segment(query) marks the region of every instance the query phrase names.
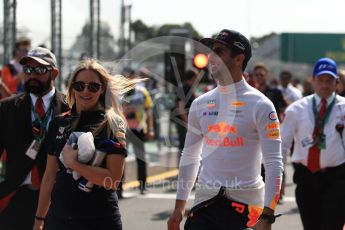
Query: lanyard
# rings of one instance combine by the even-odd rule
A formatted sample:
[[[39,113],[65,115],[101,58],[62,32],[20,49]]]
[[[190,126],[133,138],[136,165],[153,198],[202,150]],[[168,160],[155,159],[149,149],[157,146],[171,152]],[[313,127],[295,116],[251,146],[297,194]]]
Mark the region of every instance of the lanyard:
[[[329,106],[327,107],[326,112],[322,119],[319,118],[319,114],[317,109],[315,96],[313,96],[313,102],[312,100],[313,106],[313,110],[315,119],[315,123],[316,127],[320,128],[320,131],[324,132],[323,131],[324,127],[329,118],[331,111],[334,105],[336,100],[336,95]]]
[[[50,103],[50,105],[48,109],[43,118],[43,120],[41,120],[41,119],[37,112],[35,111],[34,106],[31,100],[31,105],[32,103],[31,109],[34,115],[35,120],[33,121],[38,121],[38,124],[39,122],[41,128],[45,131],[48,123],[48,121],[52,113],[52,103]],[[40,137],[36,137],[39,139],[43,139],[44,135],[44,134]]]

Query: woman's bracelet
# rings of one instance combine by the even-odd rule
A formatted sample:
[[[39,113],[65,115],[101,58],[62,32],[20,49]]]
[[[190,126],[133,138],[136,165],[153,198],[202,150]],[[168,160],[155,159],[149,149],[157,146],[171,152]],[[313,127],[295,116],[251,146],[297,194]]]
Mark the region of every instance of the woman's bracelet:
[[[41,221],[45,221],[45,217],[42,217],[35,215],[35,219]]]

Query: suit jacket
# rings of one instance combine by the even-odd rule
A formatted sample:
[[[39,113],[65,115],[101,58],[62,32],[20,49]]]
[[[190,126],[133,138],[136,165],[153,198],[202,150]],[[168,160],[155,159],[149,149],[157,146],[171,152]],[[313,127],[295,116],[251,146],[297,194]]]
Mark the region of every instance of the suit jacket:
[[[44,140],[35,161],[24,154],[32,142],[34,138],[32,131],[31,104],[31,99],[29,94],[24,93],[13,97],[4,99],[5,100],[0,101],[0,156],[5,148],[7,152],[7,159],[5,177],[4,181],[0,183],[0,198],[2,198],[18,188],[23,182],[35,163],[37,165],[41,177],[43,176],[46,164],[46,160],[47,156],[45,143]],[[68,110],[68,107],[65,101],[65,96],[57,91],[52,100],[52,107],[53,109],[52,118],[59,114]]]

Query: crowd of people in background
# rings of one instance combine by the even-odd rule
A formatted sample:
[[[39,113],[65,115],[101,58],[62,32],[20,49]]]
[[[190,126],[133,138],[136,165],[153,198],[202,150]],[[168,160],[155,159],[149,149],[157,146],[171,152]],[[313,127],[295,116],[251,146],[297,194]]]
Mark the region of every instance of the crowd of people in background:
[[[147,192],[147,155],[144,143],[160,137],[154,100],[162,87],[146,68],[138,69],[125,68],[122,76],[111,76],[103,65],[97,61],[87,58],[81,61],[69,78],[67,98],[53,86],[59,72],[54,54],[49,49],[40,47],[31,48],[31,39],[24,37],[17,40],[11,61],[2,67],[0,79],[0,154],[4,179],[0,184],[0,229],[43,229],[81,229],[87,225],[97,229],[122,229],[121,217],[118,206],[118,198],[122,198],[125,162],[128,146],[132,144],[137,164],[137,177],[141,195]],[[267,223],[273,223],[275,204],[283,203],[285,177],[283,168],[291,154],[294,168],[294,181],[297,185],[296,198],[304,229],[340,230],[345,221],[345,176],[344,166],[345,158],[341,153],[345,152],[343,136],[345,109],[345,69],[337,69],[337,65],[332,59],[324,58],[316,61],[313,73],[303,79],[294,78],[294,73],[287,69],[282,70],[278,76],[273,76],[268,65],[262,62],[255,63],[252,69],[245,69],[251,56],[251,46],[244,36],[235,31],[224,30],[213,40],[203,40],[204,44],[211,48],[211,68],[216,81],[206,85],[198,84],[199,71],[195,69],[188,69],[182,76],[182,85],[176,87],[174,106],[170,108],[176,128],[178,143],[177,160],[180,164],[180,180],[208,180],[216,174],[221,180],[229,170],[211,157],[203,160],[203,170],[199,172],[199,161],[217,142],[212,140],[209,131],[229,124],[212,124],[214,118],[221,117],[220,101],[229,98],[229,85],[233,85],[238,93],[236,102],[226,101],[227,106],[241,107],[247,103],[257,110],[247,111],[252,117],[241,120],[243,127],[227,127],[234,133],[242,129],[253,144],[246,149],[257,157],[261,153],[257,147],[263,145],[263,162],[257,158],[244,159],[254,170],[246,172],[253,179],[259,171],[266,184],[267,193],[264,197],[264,185],[258,182],[250,198],[223,187],[216,191],[196,190],[196,204],[189,214],[186,229],[202,229],[206,226],[237,223],[240,228],[253,220],[243,216],[239,219],[232,210],[220,203],[214,209],[199,213],[199,209],[214,204],[209,200],[215,199],[241,206],[246,214],[253,212],[253,207],[247,202],[256,202],[265,208],[255,209],[257,220],[261,218],[268,222],[258,224],[260,229],[270,229]],[[75,132],[92,133],[95,143],[94,152],[101,151],[105,155],[99,163],[79,162],[78,144],[69,142],[70,135]],[[178,229],[190,189],[178,189],[176,206],[168,224],[169,230]],[[206,216],[222,216],[223,211],[232,217],[218,223],[208,222]],[[217,55],[226,65],[226,69],[233,78],[233,83],[217,67]],[[211,171],[218,165],[225,170],[221,174]],[[224,151],[218,150],[225,163],[228,159]],[[102,183],[106,177],[113,179],[111,185]],[[196,145],[206,136],[206,146]],[[326,213],[323,209],[340,211],[335,214]],[[229,145],[242,145],[240,138]],[[281,140],[283,144],[283,154],[281,154],[279,144]],[[255,107],[257,100],[262,104],[260,108]],[[320,152],[329,155],[320,159]],[[311,161],[320,161],[310,167]],[[181,167],[189,164],[190,170]],[[75,178],[73,172],[79,173],[79,177]],[[311,197],[312,190],[319,191]],[[279,128],[282,123],[281,138]],[[16,133],[12,129],[24,131]],[[279,188],[279,196],[274,189]],[[22,221],[14,221],[13,216]],[[244,47],[236,46],[240,42]],[[210,126],[204,127],[204,121]],[[194,127],[197,131],[189,131]],[[310,160],[308,154],[314,156]],[[251,129],[248,124],[257,129]]]

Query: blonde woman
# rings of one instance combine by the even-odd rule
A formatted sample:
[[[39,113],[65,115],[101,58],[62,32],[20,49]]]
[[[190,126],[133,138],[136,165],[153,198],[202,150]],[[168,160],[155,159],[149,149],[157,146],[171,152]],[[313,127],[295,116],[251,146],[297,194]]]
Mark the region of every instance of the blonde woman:
[[[125,134],[126,124],[119,101],[121,95],[132,89],[138,80],[129,80],[121,76],[111,76],[103,66],[95,60],[85,60],[80,63],[72,74],[68,87],[67,102],[71,108],[70,112],[61,115],[52,121],[48,134],[46,145],[48,149],[47,166],[42,182],[38,206],[35,219],[34,229],[43,229],[52,230],[57,229],[61,230],[76,229],[122,229],[121,217],[118,206],[118,200],[115,191],[123,173],[125,158],[127,154],[125,147]],[[102,149],[106,154],[104,159],[100,166],[93,166],[81,163],[77,160],[78,150],[65,143],[71,132],[92,132],[95,140],[95,149]],[[82,190],[77,186],[85,180],[94,185],[88,192]],[[75,180],[70,171],[78,172],[82,179]],[[59,159],[61,152],[64,164]],[[105,143],[109,143],[105,146],[99,146]]]

